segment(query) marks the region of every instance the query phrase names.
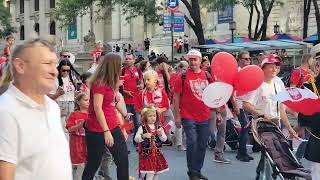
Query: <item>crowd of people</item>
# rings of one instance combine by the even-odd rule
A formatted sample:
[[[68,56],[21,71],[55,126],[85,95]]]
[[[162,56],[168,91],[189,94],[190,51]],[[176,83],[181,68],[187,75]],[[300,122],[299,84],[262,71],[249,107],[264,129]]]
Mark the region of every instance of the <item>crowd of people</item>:
[[[0,87],[0,128],[0,179],[19,179],[76,180],[111,179],[110,170],[113,161],[116,166],[118,180],[133,179],[129,174],[128,146],[134,146],[138,153],[139,163],[138,167],[139,177],[148,180],[159,180],[161,174],[169,170],[170,166],[162,149],[162,145],[176,146],[176,151],[186,151],[186,160],[187,174],[190,180],[207,180],[213,177],[206,177],[202,171],[208,146],[214,149],[213,162],[229,164],[230,160],[224,157],[224,145],[226,137],[226,125],[228,119],[238,120],[241,126],[239,134],[239,145],[236,157],[239,161],[250,162],[254,158],[248,154],[246,146],[249,142],[250,115],[253,119],[264,118],[287,130],[292,138],[309,138],[309,142],[301,143],[296,156],[300,159],[304,157],[312,163],[312,175],[314,180],[320,180],[320,159],[318,151],[320,147],[319,134],[320,136],[319,112],[312,116],[301,115],[272,99],[277,93],[285,90],[286,86],[277,75],[281,71],[282,58],[275,54],[259,54],[258,62],[264,74],[264,80],[259,88],[242,96],[233,95],[227,104],[215,109],[209,108],[202,100],[204,89],[211,83],[218,81],[210,67],[210,60],[197,50],[189,50],[186,56],[186,61],[181,61],[175,65],[169,65],[167,57],[160,55],[150,59],[137,59],[129,50],[125,55],[124,64],[118,52],[103,53],[101,41],[97,43],[96,49],[91,53],[95,68],[82,74],[78,73],[69,59],[71,54],[64,50],[57,58],[51,43],[42,39],[34,39],[12,49],[14,38],[9,35],[4,53],[7,59],[3,64]],[[314,77],[318,90],[320,85],[320,44],[313,48],[311,53],[303,56],[303,64],[292,72],[289,86],[304,87],[314,91],[314,87],[307,83]],[[239,70],[253,63],[249,52],[243,51],[237,55]],[[300,126],[292,127],[288,118],[288,112],[298,119]],[[257,169],[257,179],[264,162],[263,155]],[[127,143],[128,139],[132,138],[132,145]],[[301,133],[306,126],[308,130]]]

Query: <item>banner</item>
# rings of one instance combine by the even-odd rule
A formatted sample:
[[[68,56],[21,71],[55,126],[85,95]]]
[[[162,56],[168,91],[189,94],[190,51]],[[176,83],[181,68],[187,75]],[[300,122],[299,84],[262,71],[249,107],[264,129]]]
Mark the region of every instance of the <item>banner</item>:
[[[74,24],[72,24],[68,25],[68,40],[72,40],[77,39],[77,27],[75,22]]]
[[[225,10],[218,10],[218,24],[228,23],[232,21],[233,21],[233,7],[231,6],[227,6],[223,9]]]

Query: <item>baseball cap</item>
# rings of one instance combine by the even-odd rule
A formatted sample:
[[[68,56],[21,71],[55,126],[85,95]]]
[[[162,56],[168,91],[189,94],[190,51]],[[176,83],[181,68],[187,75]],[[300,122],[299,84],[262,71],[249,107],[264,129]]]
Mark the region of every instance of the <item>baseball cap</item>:
[[[269,55],[264,59],[263,60],[260,66],[261,66],[262,69],[264,65],[267,64],[274,64],[278,66],[281,65],[280,59],[282,58],[278,57],[277,58],[277,54],[276,56],[272,54]]]
[[[202,58],[202,56],[200,52],[197,50],[193,49],[189,51],[187,55],[187,58]]]
[[[310,54],[312,54],[312,55],[315,59],[320,57],[320,44],[319,44],[315,45],[315,46],[311,48]]]

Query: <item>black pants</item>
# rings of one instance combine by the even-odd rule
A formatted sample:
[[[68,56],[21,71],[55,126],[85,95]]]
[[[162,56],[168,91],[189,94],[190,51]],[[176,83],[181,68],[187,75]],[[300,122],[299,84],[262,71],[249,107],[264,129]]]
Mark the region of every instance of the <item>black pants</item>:
[[[82,180],[93,180],[94,176],[100,165],[105,148],[104,133],[91,132],[86,129],[87,152],[88,152],[87,162],[83,173]],[[129,171],[128,152],[126,143],[123,135],[119,127],[117,127],[111,131],[112,135],[114,139],[114,145],[108,148],[112,155],[115,163],[117,167],[117,180],[129,180]]]

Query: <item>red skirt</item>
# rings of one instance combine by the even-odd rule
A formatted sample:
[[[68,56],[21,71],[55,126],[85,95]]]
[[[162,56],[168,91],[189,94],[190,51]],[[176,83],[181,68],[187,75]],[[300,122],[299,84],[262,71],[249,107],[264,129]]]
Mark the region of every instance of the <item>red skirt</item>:
[[[156,153],[156,155],[154,155],[150,153],[143,153],[141,149],[139,152],[139,169],[140,173],[151,173],[158,174],[169,170],[167,162],[163,155],[163,154],[159,148]]]
[[[87,158],[87,156],[86,141],[85,136],[80,136],[72,134],[70,134],[70,142],[69,140],[70,146],[70,153],[71,161],[73,165],[85,163]]]

